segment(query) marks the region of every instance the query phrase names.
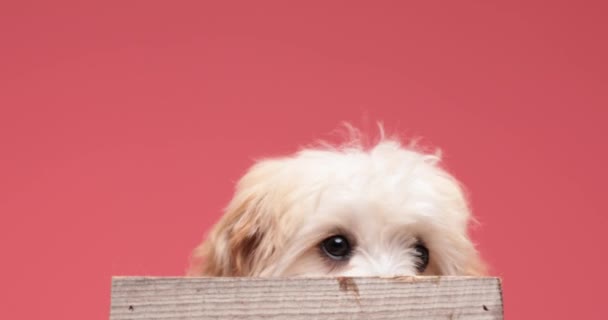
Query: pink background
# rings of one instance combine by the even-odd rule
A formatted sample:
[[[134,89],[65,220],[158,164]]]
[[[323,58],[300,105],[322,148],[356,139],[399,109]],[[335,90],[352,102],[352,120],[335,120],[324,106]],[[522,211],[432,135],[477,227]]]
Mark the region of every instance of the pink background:
[[[472,233],[494,274],[503,277],[507,319],[605,319],[607,216],[606,190],[608,154],[606,148],[608,87],[606,1],[572,1],[262,1],[119,1],[115,2],[5,1],[0,4],[0,237],[1,254],[0,319],[108,319],[111,275],[183,275],[189,254],[232,195],[234,182],[257,157],[287,153],[318,138],[324,138],[345,119],[370,130],[376,120],[383,120],[389,130],[398,130],[407,136],[422,136],[427,144],[444,148],[447,166],[471,191],[474,209],[483,225]]]

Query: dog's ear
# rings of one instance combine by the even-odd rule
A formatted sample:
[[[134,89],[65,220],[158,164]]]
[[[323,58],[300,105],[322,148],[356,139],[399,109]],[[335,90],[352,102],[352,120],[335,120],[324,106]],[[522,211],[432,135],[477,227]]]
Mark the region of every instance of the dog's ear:
[[[264,258],[260,249],[260,245],[266,234],[268,226],[261,226],[259,207],[253,199],[245,199],[231,209],[227,210],[224,216],[209,234],[207,238],[195,251],[194,255],[199,265],[191,270],[192,275],[215,276],[250,276],[257,262]]]
[[[488,275],[488,269],[486,264],[480,257],[478,253],[475,253],[470,259],[465,268],[464,269],[464,274],[468,276],[484,276]]]
[[[433,239],[435,245],[430,251],[436,255],[431,254],[431,257],[435,256],[435,259],[431,258],[432,265],[435,275],[456,276],[483,276],[487,275],[487,267],[469,236],[460,232],[451,232],[451,229],[439,229],[434,234],[441,236]]]
[[[277,238],[278,222],[277,214],[280,209],[276,207],[277,199],[272,199],[272,177],[276,172],[276,165],[270,162],[263,162],[253,167],[239,182],[235,195],[227,208],[225,213],[221,219],[213,228],[201,245],[194,251],[192,264],[189,274],[196,276],[252,276],[257,275],[273,261],[276,253]]]

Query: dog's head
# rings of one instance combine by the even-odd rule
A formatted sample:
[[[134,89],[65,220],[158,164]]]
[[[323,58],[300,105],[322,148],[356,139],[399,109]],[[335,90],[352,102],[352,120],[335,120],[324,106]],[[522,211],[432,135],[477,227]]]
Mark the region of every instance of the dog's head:
[[[333,275],[349,276],[400,275],[480,275],[484,273],[484,267],[467,233],[468,224],[472,218],[466,199],[458,182],[439,166],[439,155],[425,153],[402,145],[397,141],[384,139],[370,149],[354,146],[335,148],[306,149],[290,157],[263,160],[254,165],[238,183],[236,193],[222,218],[194,253],[203,263],[192,268],[191,275],[220,276],[310,276]]]

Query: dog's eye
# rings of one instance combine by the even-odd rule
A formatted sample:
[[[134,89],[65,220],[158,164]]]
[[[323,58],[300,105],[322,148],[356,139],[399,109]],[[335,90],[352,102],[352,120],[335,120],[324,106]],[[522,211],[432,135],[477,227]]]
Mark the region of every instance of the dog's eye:
[[[348,257],[352,250],[350,245],[346,237],[340,235],[336,235],[328,238],[324,240],[321,244],[321,249],[326,255],[332,259],[337,260],[342,260]]]
[[[424,272],[428,265],[429,261],[429,251],[425,245],[419,242],[420,243],[417,243],[414,249],[416,253],[415,253],[418,259],[418,261],[416,264],[417,269],[419,273],[420,273]]]

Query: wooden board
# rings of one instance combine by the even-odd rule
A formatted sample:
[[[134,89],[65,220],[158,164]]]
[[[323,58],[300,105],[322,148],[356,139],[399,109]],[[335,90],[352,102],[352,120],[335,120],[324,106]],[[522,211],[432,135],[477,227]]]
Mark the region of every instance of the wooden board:
[[[112,283],[110,320],[146,319],[331,319],[503,319],[503,305],[500,279],[487,277],[407,277],[385,278],[206,278],[184,277],[180,278],[130,277],[114,277]]]

